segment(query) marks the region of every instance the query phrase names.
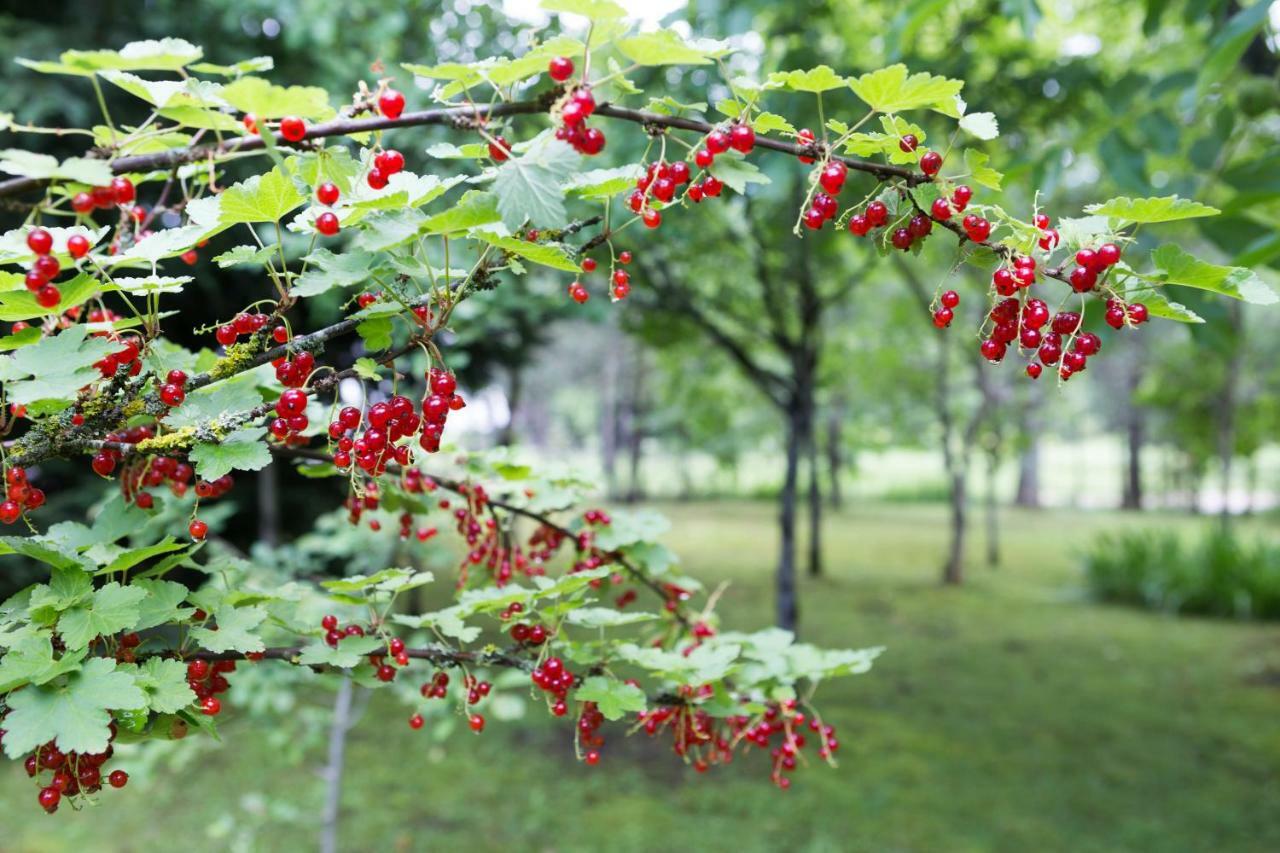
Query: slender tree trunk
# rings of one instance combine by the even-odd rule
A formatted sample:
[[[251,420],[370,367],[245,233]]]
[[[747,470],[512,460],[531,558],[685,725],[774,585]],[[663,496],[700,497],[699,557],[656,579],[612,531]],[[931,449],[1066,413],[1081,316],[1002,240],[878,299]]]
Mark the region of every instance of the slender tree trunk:
[[[616,390],[619,382],[620,360],[616,347],[608,347],[604,358],[601,387],[600,441],[602,471],[605,481],[606,493],[610,499],[617,499],[619,495],[617,475],[617,464],[620,420],[619,415],[619,406]]]
[[[342,781],[347,736],[351,726],[351,712],[354,689],[351,679],[343,678],[336,693],[328,745],[328,762],[323,773],[326,783],[326,795],[322,820],[320,847],[321,853],[335,853],[338,849],[338,830],[341,807]]]
[[[499,431],[496,441],[499,446],[509,446],[515,443],[516,428],[515,427],[518,410],[520,406],[523,389],[523,368],[516,366],[509,369],[508,406],[509,415],[507,423]]]
[[[1045,387],[1039,383],[1031,383],[1031,387],[1021,401],[1018,414],[1018,427],[1021,450],[1018,457],[1018,480],[1014,502],[1017,507],[1033,509],[1040,508],[1041,425],[1035,413],[1039,411],[1042,394],[1037,390]]]
[[[823,573],[822,556],[822,519],[823,505],[821,491],[821,469],[813,419],[809,418],[808,457],[809,478],[808,485],[808,513],[809,527],[808,550],[808,575],[814,578],[821,577]]]
[[[963,469],[951,472],[950,507],[950,540],[947,557],[943,572],[943,583],[950,585],[959,585],[963,583],[964,546],[967,521],[966,516],[967,497],[965,477]]]
[[[846,409],[846,401],[843,394],[836,394],[827,410],[826,425],[826,455],[829,481],[828,492],[828,505],[834,510],[840,510],[843,505],[842,475],[845,465],[843,450],[843,428]]]
[[[257,472],[258,540],[272,547],[278,544],[280,536],[279,487],[279,474],[277,466],[269,465]]]
[[[643,499],[644,493],[641,471],[643,452],[644,428],[644,403],[646,370],[643,350],[638,349],[631,361],[631,379],[627,403],[627,440],[629,459],[629,486],[627,494],[627,502],[634,503]]]
[[[776,578],[776,619],[778,627],[794,631],[798,624],[798,604],[796,596],[796,504],[798,475],[802,445],[805,433],[804,414],[800,407],[795,407],[789,412],[786,434],[786,464],[779,511],[780,547]]]
[[[1144,495],[1141,458],[1145,440],[1145,416],[1137,406],[1131,408],[1126,423],[1126,461],[1122,500],[1122,509],[1131,510],[1141,510],[1144,500]]]
[[[994,447],[987,453],[986,514],[986,554],[988,567],[998,568],[1000,564],[999,528],[997,490],[997,479],[999,463],[998,449]]]

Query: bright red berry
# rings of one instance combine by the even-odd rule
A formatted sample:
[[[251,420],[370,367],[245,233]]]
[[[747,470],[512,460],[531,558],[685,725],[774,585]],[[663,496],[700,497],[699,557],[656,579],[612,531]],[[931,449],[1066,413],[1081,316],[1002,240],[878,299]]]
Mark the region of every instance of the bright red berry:
[[[548,65],[548,74],[555,82],[563,82],[571,77],[574,72],[575,68],[573,61],[569,57],[560,56],[551,59]]]
[[[927,175],[933,176],[939,172],[943,163],[943,158],[937,151],[929,151],[920,159],[920,169]]]
[[[299,142],[304,138],[307,131],[306,125],[303,119],[294,116],[290,116],[282,119],[280,123],[280,130],[281,134],[287,141],[294,142]]]
[[[331,211],[326,211],[318,216],[315,222],[316,230],[321,234],[325,236],[333,236],[340,232],[340,223],[336,214]]]
[[[390,119],[394,119],[399,118],[403,111],[405,106],[405,99],[402,93],[393,89],[387,89],[381,95],[378,102],[379,110],[382,115]]]
[[[332,205],[337,202],[340,196],[340,190],[337,185],[331,182],[324,182],[319,185],[316,190],[316,197],[319,202],[326,205]]]

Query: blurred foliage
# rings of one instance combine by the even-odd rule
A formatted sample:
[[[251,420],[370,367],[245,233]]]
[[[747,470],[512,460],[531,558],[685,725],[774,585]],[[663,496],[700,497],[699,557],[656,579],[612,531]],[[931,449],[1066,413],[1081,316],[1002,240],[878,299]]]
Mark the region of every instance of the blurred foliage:
[[[1112,533],[1101,537],[1084,558],[1084,571],[1092,592],[1100,599],[1175,613],[1272,620],[1280,619],[1280,547],[1263,541],[1247,542],[1221,527],[1190,545],[1173,531]]]

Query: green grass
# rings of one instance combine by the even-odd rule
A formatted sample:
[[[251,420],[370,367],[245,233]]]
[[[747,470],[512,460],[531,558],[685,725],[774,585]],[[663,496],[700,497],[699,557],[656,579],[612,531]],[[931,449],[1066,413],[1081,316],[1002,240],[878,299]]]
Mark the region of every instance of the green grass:
[[[665,743],[611,736],[600,768],[573,763],[566,730],[535,715],[528,723],[494,724],[479,738],[458,732],[440,748],[406,728],[403,709],[376,702],[352,737],[343,822],[343,850],[650,850],[667,848],[742,851],[1280,850],[1280,631],[1274,626],[1170,617],[1086,601],[1075,555],[1095,533],[1124,526],[1170,524],[1191,535],[1205,522],[1183,518],[1054,512],[1006,514],[1004,567],[981,567],[977,540],[968,585],[944,590],[935,582],[947,528],[941,506],[877,505],[853,506],[827,524],[827,578],[801,584],[804,639],[831,646],[888,646],[869,675],[825,685],[817,696],[825,717],[836,724],[843,744],[838,767],[799,770],[789,793],[771,788],[758,755],[700,777],[678,765]],[[314,746],[292,757],[274,739],[290,732],[258,732],[231,720],[223,748],[198,754],[186,767],[109,797],[89,813],[36,814],[33,789],[13,764],[0,781],[0,850],[234,849],[297,851],[312,846],[321,787],[313,774],[324,758]],[[705,582],[732,581],[720,608],[733,628],[767,625],[772,614],[773,508],[765,503],[666,506],[676,525],[670,543]],[[1245,527],[1275,537],[1277,529],[1256,521]],[[300,725],[319,735],[322,718]]]

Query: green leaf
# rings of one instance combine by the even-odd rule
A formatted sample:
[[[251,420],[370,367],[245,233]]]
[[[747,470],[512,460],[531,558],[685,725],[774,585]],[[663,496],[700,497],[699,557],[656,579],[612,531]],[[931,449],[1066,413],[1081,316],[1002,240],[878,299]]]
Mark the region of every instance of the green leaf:
[[[50,155],[35,153],[20,149],[7,149],[0,152],[0,171],[15,175],[39,179],[64,180],[94,185],[109,184],[114,175],[107,161],[78,158],[67,159],[60,164],[58,160]]]
[[[170,412],[165,421],[172,428],[198,427],[217,422],[225,417],[253,409],[263,402],[255,376],[249,373],[242,374],[204,386],[189,393],[183,404]]]
[[[187,666],[181,661],[151,657],[138,666],[121,666],[118,671],[132,673],[136,685],[146,695],[146,708],[156,713],[175,713],[194,703],[196,698],[187,681]]]
[[[1237,12],[1225,25],[1218,29],[1209,46],[1208,57],[1201,57],[1198,87],[1201,92],[1226,78],[1238,64],[1245,51],[1267,21],[1269,12],[1273,4],[1270,0],[1257,0],[1253,5]]]
[[[689,43],[678,33],[668,28],[616,40],[613,44],[622,55],[633,62],[644,66],[679,65],[698,65],[711,64],[714,57],[722,55],[728,51],[714,49],[706,50]]]
[[[220,65],[212,63],[198,63],[190,66],[190,70],[197,73],[218,75],[228,77],[238,77],[242,75],[257,72],[271,71],[274,67],[274,59],[269,56],[259,56],[243,60],[230,65]]]
[[[850,84],[849,80],[836,74],[833,69],[826,65],[820,65],[812,69],[774,72],[769,75],[767,83],[773,86],[781,86],[793,91],[819,93],[845,87]]]
[[[378,364],[373,358],[363,357],[357,359],[353,365],[353,368],[359,377],[372,381],[378,381],[381,376],[380,368]]]
[[[344,593],[365,592],[369,591],[398,593],[430,583],[435,578],[431,572],[420,572],[406,568],[388,568],[369,576],[357,575],[321,582],[321,586],[334,592]]]
[[[670,522],[661,514],[652,510],[619,510],[612,515],[610,524],[600,529],[595,536],[595,545],[605,551],[611,551],[642,542],[651,542],[661,537],[670,529]]]
[[[371,252],[383,252],[403,244],[416,237],[426,218],[421,211],[413,207],[409,207],[376,213],[364,221],[362,229],[353,244],[355,248]]]
[[[646,697],[641,689],[633,685],[605,676],[593,676],[586,679],[582,685],[575,691],[574,698],[580,701],[590,701],[595,703],[603,716],[612,721],[620,719],[628,713],[644,711],[647,706]]]
[[[171,276],[149,275],[140,277],[115,277],[112,282],[118,290],[132,294],[173,293],[181,292],[185,284],[193,280],[193,276]]]
[[[377,351],[390,348],[393,342],[392,334],[394,327],[390,317],[383,316],[369,318],[358,324],[356,330],[368,349]]]
[[[139,604],[139,615],[133,630],[141,630],[184,620],[194,614],[194,608],[181,606],[189,591],[184,585],[172,581],[154,580],[133,580],[130,585],[144,591],[146,596]]]
[[[201,648],[216,653],[232,652],[261,652],[265,646],[261,638],[252,631],[267,619],[267,609],[259,606],[237,607],[223,606],[212,612],[216,628],[203,627],[191,629],[190,638]]]
[[[243,113],[251,113],[259,120],[279,119],[291,115],[306,119],[321,120],[331,118],[335,113],[325,89],[311,86],[277,86],[262,78],[254,77],[244,77],[223,87],[221,94],[225,102]]]
[[[598,169],[576,174],[565,184],[565,189],[585,199],[606,199],[633,188],[636,180],[643,172],[643,168],[638,164],[629,165],[610,169]]]
[[[580,607],[568,612],[564,620],[571,624],[587,628],[599,628],[612,627],[648,621],[658,618],[656,614],[640,612],[622,612],[611,608],[601,607]]]
[[[768,176],[761,172],[755,164],[748,161],[737,151],[723,153],[715,158],[708,171],[732,190],[740,194],[745,193],[747,185],[751,183],[766,184],[771,182]]]
[[[277,253],[278,249],[275,245],[260,247],[248,245],[240,245],[211,258],[221,268],[227,268],[239,265],[246,265],[262,266]]]
[[[582,157],[566,143],[557,139],[549,132],[538,136],[524,153],[507,161],[496,169],[493,186],[502,220],[512,231],[528,223],[536,226],[559,225],[566,221],[563,183],[566,176],[575,170]]]
[[[44,307],[37,302],[34,294],[26,290],[0,294],[0,319],[5,321],[28,320],[40,317],[57,316],[74,306],[82,304],[101,289],[100,281],[85,273],[80,273],[75,278],[58,284],[60,299],[58,303],[51,307]]]
[[[1139,287],[1123,293],[1127,303],[1141,303],[1145,305],[1150,316],[1187,323],[1205,323],[1204,319],[1182,304],[1169,300],[1167,296],[1159,290],[1151,287]]]
[[[472,236],[505,251],[541,265],[565,271],[578,272],[580,268],[563,247],[552,243],[534,243],[514,237],[500,235],[485,231],[474,231]]]
[[[109,574],[115,572],[128,570],[150,558],[186,548],[186,543],[176,542],[172,536],[167,536],[159,542],[154,544],[126,550],[117,555],[109,564],[97,573],[102,574]]]
[[[100,74],[106,80],[157,108],[172,108],[193,107],[204,108],[221,106],[224,102],[221,97],[221,85],[192,78],[184,80],[148,80],[124,71],[105,71]]]
[[[478,190],[470,190],[446,211],[428,217],[422,225],[422,232],[428,234],[451,234],[469,230],[474,227],[501,221],[501,215],[498,209],[498,197],[492,193]]]
[[[376,635],[345,637],[335,648],[322,641],[311,644],[303,648],[298,659],[299,664],[309,666],[331,666],[346,669],[354,668],[366,659],[369,654],[379,650],[385,651],[385,642]]]
[[[271,454],[267,445],[262,439],[266,429],[255,427],[236,431],[219,443],[203,442],[197,443],[189,453],[189,460],[195,464],[197,476],[206,480],[214,480],[234,470],[259,470],[271,463]]]
[[[963,87],[963,82],[922,72],[910,76],[907,67],[901,63],[865,74],[851,81],[850,86],[857,96],[877,112],[891,113],[914,109],[928,108],[953,117],[959,117],[956,99]]]
[[[979,139],[986,140],[996,139],[999,135],[998,122],[994,114],[989,112],[980,112],[976,113],[967,113],[959,119],[960,128]]]
[[[982,186],[995,190],[1000,190],[1003,177],[1002,173],[986,165],[989,160],[989,156],[975,149],[965,149],[965,162],[969,175],[969,180]]]
[[[609,0],[543,0],[540,7],[547,12],[577,14],[595,21],[606,21],[625,17],[626,11],[623,7]]]
[[[94,50],[90,51],[70,50],[63,53],[61,59],[63,63],[87,70],[130,70],[175,71],[202,58],[203,52],[201,48],[183,39],[170,37],[161,39],[130,42],[119,50]]]
[[[1255,304],[1272,304],[1278,301],[1277,294],[1252,271],[1246,268],[1215,265],[1192,256],[1176,244],[1166,244],[1156,249],[1152,254],[1152,261],[1157,266],[1159,275],[1169,284],[1202,289]]]
[[[85,646],[97,636],[113,634],[133,627],[139,619],[139,604],[146,596],[147,591],[113,581],[95,591],[91,600],[65,611],[58,620],[58,630],[68,648],[79,648]]]
[[[438,98],[447,99],[474,86],[482,84],[503,87],[545,72],[549,60],[556,56],[577,57],[583,55],[584,47],[582,41],[566,36],[557,36],[537,45],[519,57],[492,57],[470,63],[444,63],[433,66],[406,63],[401,66],[419,77],[451,81],[435,93]]]
[[[87,652],[85,648],[66,652],[58,659],[54,659],[51,632],[41,631],[25,635],[6,649],[0,659],[0,695],[26,684],[44,684],[61,675],[78,669]]]
[[[140,708],[146,705],[147,697],[127,672],[116,672],[116,661],[104,658],[92,658],[84,662],[80,670],[66,676],[65,683],[30,687],[10,694],[6,700],[10,710],[5,719],[6,734],[4,744],[6,754],[15,760],[52,739],[63,752],[94,754],[104,751],[109,743],[111,717],[107,710]]]
[[[1194,201],[1175,196],[1132,199],[1128,197],[1117,197],[1102,203],[1089,205],[1084,209],[1087,213],[1108,216],[1132,223],[1155,223],[1218,215],[1220,210]]]
[[[221,196],[221,211],[220,224],[225,225],[260,222],[277,222],[304,202],[305,198],[288,176],[278,167],[265,174],[258,175],[228,188]]]
[[[472,159],[479,160],[489,158],[488,146],[486,142],[468,143],[460,146],[447,142],[432,144],[426,151],[428,156],[439,159]]]
[[[65,399],[74,396],[78,390],[102,376],[92,365],[114,350],[112,344],[104,338],[87,338],[85,327],[78,325],[44,338],[36,344],[17,350],[11,355],[0,357],[0,382],[4,382],[7,400],[11,403],[27,404],[46,399]]]
[[[7,352],[36,343],[43,337],[42,330],[39,326],[29,326],[19,332],[0,338],[0,352]]]
[[[793,136],[797,133],[796,128],[786,118],[770,112],[761,112],[753,117],[750,123],[757,133],[765,134],[775,132],[781,132]]]
[[[290,292],[295,296],[315,296],[336,287],[348,287],[361,284],[369,280],[371,273],[375,270],[377,258],[373,253],[357,250],[349,250],[341,254],[335,253],[326,248],[319,248],[306,257],[307,269],[296,281]]]

